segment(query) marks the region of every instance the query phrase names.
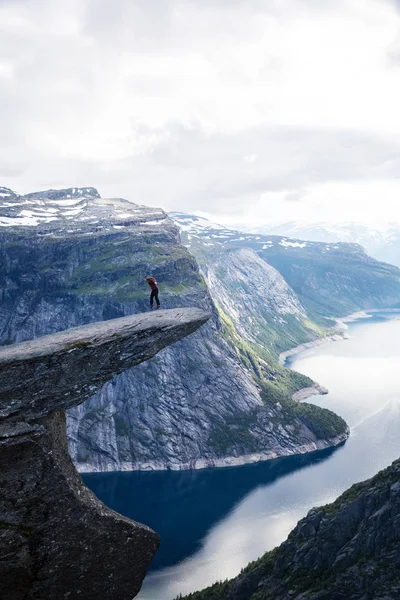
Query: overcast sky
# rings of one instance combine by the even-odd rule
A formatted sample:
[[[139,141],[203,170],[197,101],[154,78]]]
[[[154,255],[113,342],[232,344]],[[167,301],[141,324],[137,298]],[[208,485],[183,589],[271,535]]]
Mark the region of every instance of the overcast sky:
[[[382,221],[400,221],[400,1],[391,0],[0,0],[0,183],[22,193],[51,187],[96,186],[103,196],[123,196],[135,202],[208,215],[223,222],[240,221],[246,224],[291,219]]]

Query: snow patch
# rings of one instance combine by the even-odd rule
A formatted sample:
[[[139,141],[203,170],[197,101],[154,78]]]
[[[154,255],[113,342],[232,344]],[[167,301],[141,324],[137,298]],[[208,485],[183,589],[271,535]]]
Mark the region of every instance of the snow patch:
[[[49,200],[48,203],[51,204],[55,204],[61,206],[73,206],[82,202],[82,198],[72,198],[74,199],[54,200]]]
[[[18,217],[4,217],[0,216],[0,226],[35,226],[39,224],[39,221],[37,217],[30,216]],[[45,222],[49,222],[52,221],[57,220],[56,217],[45,219]]]
[[[131,214],[133,213],[117,213],[117,217],[120,218],[132,218],[134,215]]]
[[[76,209],[71,209],[64,212],[63,214],[67,216],[74,216],[79,214],[83,209],[84,208],[80,207]]]
[[[288,247],[296,247],[303,248],[307,246],[307,243],[305,242],[291,242],[287,240],[282,240],[279,242],[279,246],[280,245],[287,248]]]

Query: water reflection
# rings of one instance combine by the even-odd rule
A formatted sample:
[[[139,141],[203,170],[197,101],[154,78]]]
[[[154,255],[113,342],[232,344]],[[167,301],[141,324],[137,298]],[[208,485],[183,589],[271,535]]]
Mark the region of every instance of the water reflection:
[[[396,398],[385,403],[381,410],[372,414],[353,429],[351,438],[336,451],[324,460],[287,474],[266,485],[259,485],[243,498],[226,516],[213,526],[204,539],[199,550],[193,555],[174,566],[150,573],[138,598],[142,600],[170,600],[180,593],[186,593],[205,587],[218,580],[233,577],[248,563],[283,541],[299,520],[313,507],[331,502],[353,483],[368,478],[400,456],[399,432],[400,428],[400,402]]]
[[[233,510],[253,490],[259,486],[270,485],[278,479],[312,465],[318,464],[329,458],[335,449],[328,449],[317,453],[283,458],[247,466],[182,472],[147,472],[92,474],[83,475],[85,482],[104,503],[124,515],[150,526],[160,534],[162,542],[152,565],[152,570],[175,564],[197,551],[209,529]]]

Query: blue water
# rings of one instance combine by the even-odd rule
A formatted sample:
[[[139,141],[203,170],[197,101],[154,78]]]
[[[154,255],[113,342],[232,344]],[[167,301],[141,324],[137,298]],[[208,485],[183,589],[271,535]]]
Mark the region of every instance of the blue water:
[[[322,345],[298,355],[291,361],[290,366],[320,382],[331,391],[327,396],[315,396],[308,400],[333,410],[345,418],[351,428],[351,438],[339,448],[301,456],[289,457],[241,467],[184,472],[86,474],[84,480],[104,503],[122,514],[149,525],[161,535],[162,543],[138,598],[142,600],[171,600],[179,593],[187,593],[206,586],[217,580],[236,575],[247,563],[283,541],[296,523],[313,506],[324,504],[332,500],[353,483],[371,476],[400,456],[400,386],[398,374],[400,366],[400,321],[398,317],[386,314],[349,324],[350,339]]]

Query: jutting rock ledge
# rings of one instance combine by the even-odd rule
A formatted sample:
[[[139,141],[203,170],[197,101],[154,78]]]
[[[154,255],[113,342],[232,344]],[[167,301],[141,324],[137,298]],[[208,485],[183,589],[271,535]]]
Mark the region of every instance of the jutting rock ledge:
[[[65,410],[82,403],[117,374],[152,357],[163,348],[193,332],[210,318],[204,311],[191,308],[158,311],[92,324],[0,349],[0,597],[9,600],[83,600],[96,599],[131,600],[138,592],[147,569],[159,543],[158,535],[147,527],[123,517],[105,507],[83,484],[68,454],[65,423]]]

